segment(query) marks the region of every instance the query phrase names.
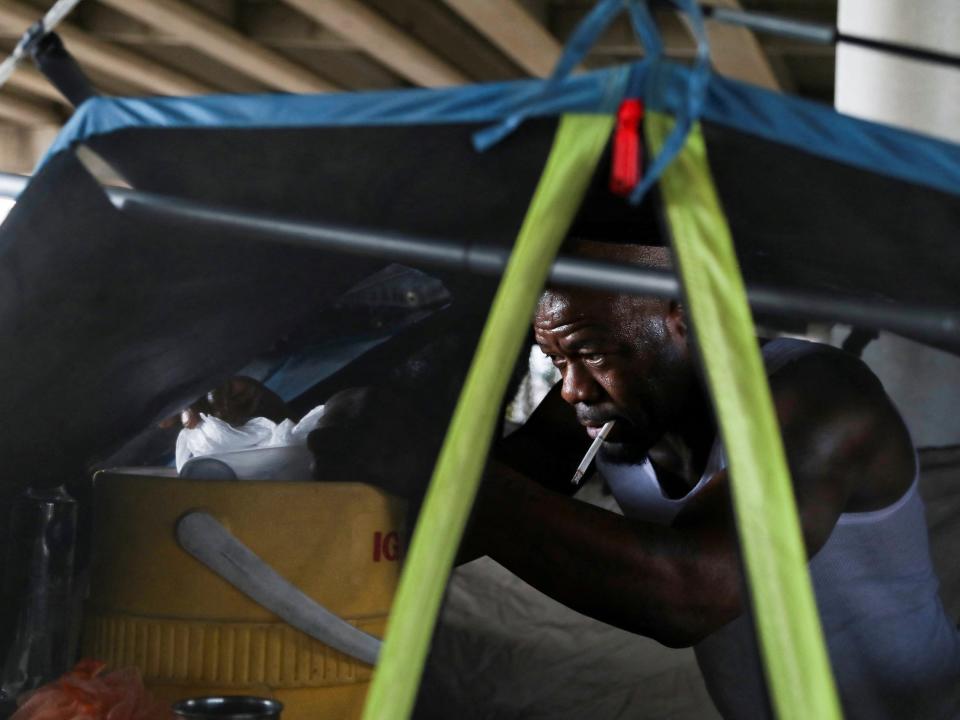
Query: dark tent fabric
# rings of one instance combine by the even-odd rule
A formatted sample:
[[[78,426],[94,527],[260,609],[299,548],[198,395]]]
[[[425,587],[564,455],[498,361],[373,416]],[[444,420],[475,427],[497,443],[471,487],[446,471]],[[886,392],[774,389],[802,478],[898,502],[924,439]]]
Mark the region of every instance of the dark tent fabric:
[[[88,101],[74,116],[0,231],[0,271],[4,296],[0,318],[5,344],[0,373],[10,419],[0,439],[0,454],[6,462],[3,496],[31,482],[59,482],[78,475],[151,423],[176,409],[303,326],[351,286],[385,266],[384,262],[279,245],[263,239],[170,222],[139,223],[112,206],[78,160],[74,150],[84,144],[110,163],[134,188],[242,210],[440,240],[507,248],[512,243],[543,166],[559,113],[614,111],[627,86],[649,69],[641,65],[586,74],[548,87],[528,81],[434,91],[414,90],[364,94]],[[839,115],[832,110],[712,76],[703,115],[709,155],[748,284],[828,292],[897,305],[960,307],[955,229],[960,221],[960,147]],[[580,225],[621,240],[650,241],[650,213],[607,199],[581,211]],[[495,282],[437,271],[460,307],[469,306],[480,318]],[[520,109],[531,117],[503,141],[481,154],[472,149],[472,133]],[[676,109],[687,81],[687,68],[665,64],[663,110]],[[612,225],[591,218],[621,217]]]
[[[342,257],[171,224],[138,225],[113,208],[71,152],[54,156],[28,187],[4,226],[2,268],[4,293],[2,322],[7,343],[0,372],[16,420],[2,436],[0,453],[17,472],[7,476],[10,489],[32,482],[58,483],[77,476],[91,463],[145,425],[175,411],[309,320],[353,285],[386,263]],[[435,128],[429,137],[407,126],[366,132],[362,146],[346,143],[347,129],[335,129],[305,138],[306,131],[272,131],[255,138],[245,130],[211,142],[211,132],[123,131],[103,141],[105,152],[141,147],[148,157],[130,155],[144,170],[141,187],[171,192],[178,188],[211,200],[239,202],[309,219],[362,221],[366,227],[400,229],[419,234],[464,237],[508,247],[516,233],[552,135],[553,120],[530,124],[516,142],[476,159],[465,174],[471,127]],[[462,277],[459,305],[475,306],[474,335],[495,283]],[[389,158],[370,168],[356,150],[376,143]],[[426,158],[431,168],[399,184],[397,172],[382,166],[415,167]],[[431,139],[435,147],[462,150],[430,154]],[[153,152],[163,167],[152,167]]]
[[[733,233],[746,281],[796,289],[815,287],[880,301],[958,307],[957,280],[960,261],[954,230],[960,226],[960,197],[821,157],[707,122],[705,127],[712,173]]]
[[[958,266],[950,235],[960,212],[956,195],[960,185],[958,148],[944,142],[839,115],[829,108],[712,76],[703,113],[712,169],[733,231],[748,284],[800,291],[816,290],[884,305],[901,303],[938,313],[951,312],[957,307],[950,285]],[[371,189],[389,203],[398,184],[407,184],[432,165],[435,154],[464,153],[463,168],[482,155],[444,141],[442,127],[469,121],[481,126],[519,109],[532,116],[551,116],[560,110],[608,112],[626,86],[637,87],[651,71],[642,66],[618,68],[571,79],[538,96],[527,81],[441,91],[396,91],[347,96],[243,98],[213,97],[190,103],[179,99],[95,101],[84,106],[54,147],[54,151],[85,141],[127,173],[135,186],[200,199],[223,199],[229,206],[255,210],[266,205],[255,192],[227,194],[205,187],[204,176],[183,179],[177,130],[207,136],[207,144],[196,160],[206,166],[234,153],[251,156],[250,161],[234,160],[237,172],[249,176],[292,160],[282,152],[266,154],[244,129],[275,133],[283,145],[281,128],[343,128],[354,118],[351,141],[328,152],[324,159],[344,172],[363,151],[354,172],[366,172]],[[651,236],[650,215],[609,194],[602,177],[587,201],[590,233],[633,241]],[[663,109],[674,112],[683,101],[681,92],[689,78],[687,68],[667,64],[649,80],[661,83]],[[407,171],[391,149],[386,128],[407,127],[424,153],[419,168]],[[443,187],[458,198],[468,198],[472,188],[455,179]],[[152,127],[151,141],[138,146],[134,126]],[[457,240],[476,240],[469,222],[454,230]],[[935,344],[956,351],[957,342],[941,338]],[[290,173],[306,178],[295,159]],[[435,204],[445,206],[448,196],[440,195]],[[168,128],[169,136],[156,130],[158,124]],[[348,216],[333,212],[326,221]],[[913,336],[931,342],[920,331]],[[137,173],[148,166],[147,178]]]

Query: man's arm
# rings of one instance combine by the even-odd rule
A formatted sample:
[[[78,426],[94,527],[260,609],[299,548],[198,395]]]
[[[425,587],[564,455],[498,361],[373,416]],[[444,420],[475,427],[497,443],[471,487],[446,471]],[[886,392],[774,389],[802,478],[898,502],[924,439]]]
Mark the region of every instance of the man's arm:
[[[499,464],[491,469],[478,498],[466,550],[471,554],[488,554],[530,584],[564,604],[591,617],[655,639],[671,647],[688,646],[739,614],[739,572],[733,535],[727,531],[727,523],[713,526],[701,522],[690,529],[627,521],[623,516],[552,493]]]
[[[725,471],[715,476],[670,527],[641,523],[550,493],[502,465],[493,464],[478,499],[468,547],[483,551],[542,591],[574,609],[623,628],[649,636],[671,647],[694,644],[741,613],[743,579]],[[875,378],[859,361],[836,352],[803,357],[778,372],[770,381],[792,475],[806,546],[811,557],[824,545],[841,512],[878,509],[892,503],[908,488],[914,474],[912,450],[903,425]]]

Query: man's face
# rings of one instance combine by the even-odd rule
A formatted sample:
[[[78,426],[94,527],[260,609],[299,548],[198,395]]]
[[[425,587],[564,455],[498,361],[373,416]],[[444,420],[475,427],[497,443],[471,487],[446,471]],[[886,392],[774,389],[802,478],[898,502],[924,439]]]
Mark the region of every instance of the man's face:
[[[567,291],[548,291],[541,299],[534,322],[535,338],[541,349],[553,362],[562,375],[561,397],[575,408],[579,420],[593,438],[608,420],[617,421],[601,452],[611,461],[634,462],[641,460],[653,444],[674,424],[688,384],[690,371],[682,311],[670,302],[571,290]]]

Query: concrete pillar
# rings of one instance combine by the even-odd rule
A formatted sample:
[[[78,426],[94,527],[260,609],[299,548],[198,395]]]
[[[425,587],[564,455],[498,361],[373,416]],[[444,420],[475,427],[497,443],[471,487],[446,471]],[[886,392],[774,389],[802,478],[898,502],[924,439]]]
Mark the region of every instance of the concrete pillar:
[[[842,44],[837,50],[835,103],[838,110],[847,114],[897,126],[960,143],[960,70]],[[863,357],[882,381],[904,416],[918,446],[960,444],[960,358],[889,334],[866,347]],[[960,0],[839,0],[838,25],[842,32],[960,55]]]
[[[960,70],[841,43],[837,48],[835,105],[840,112],[895,125],[960,143]],[[953,54],[960,54],[960,3],[956,0],[838,0],[838,26],[843,33],[898,43]]]
[[[12,125],[0,125],[0,172],[8,172],[24,174],[29,174],[54,140],[59,129],[57,126],[39,126],[27,127]]]

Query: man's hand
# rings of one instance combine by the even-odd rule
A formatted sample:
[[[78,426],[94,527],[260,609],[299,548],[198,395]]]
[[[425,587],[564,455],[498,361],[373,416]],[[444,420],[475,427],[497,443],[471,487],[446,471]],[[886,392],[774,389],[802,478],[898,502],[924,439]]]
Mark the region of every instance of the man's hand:
[[[244,376],[234,376],[192,403],[178,415],[167,418],[160,423],[161,428],[175,427],[178,422],[188,429],[194,429],[201,421],[200,413],[216,417],[234,426],[241,426],[254,417],[265,417],[277,423],[293,416],[286,404],[281,398],[258,381]]]

